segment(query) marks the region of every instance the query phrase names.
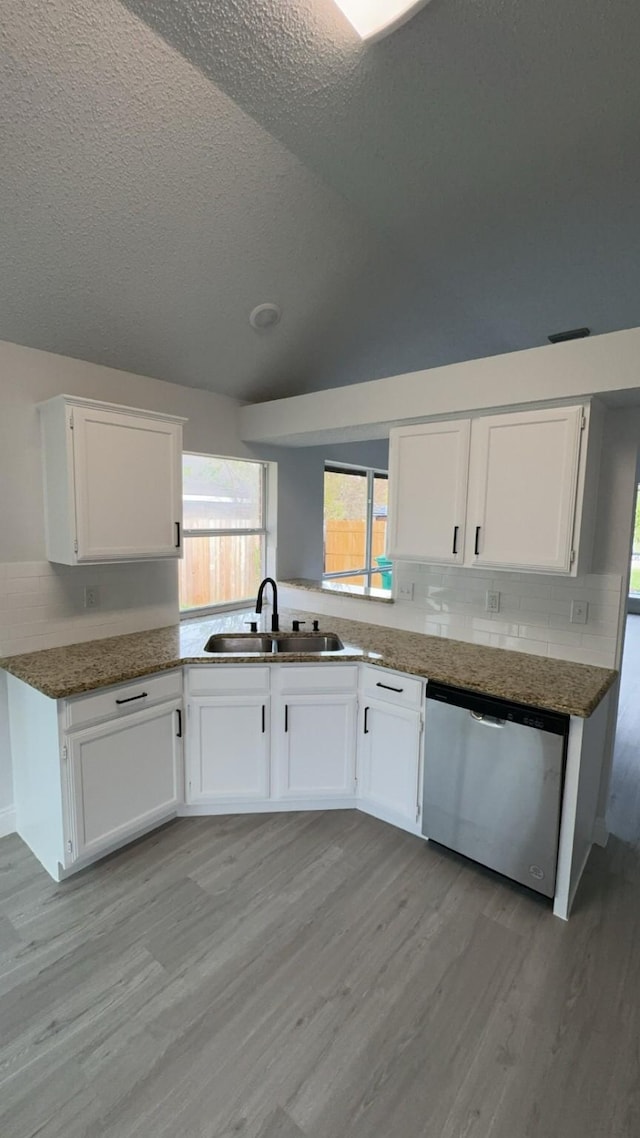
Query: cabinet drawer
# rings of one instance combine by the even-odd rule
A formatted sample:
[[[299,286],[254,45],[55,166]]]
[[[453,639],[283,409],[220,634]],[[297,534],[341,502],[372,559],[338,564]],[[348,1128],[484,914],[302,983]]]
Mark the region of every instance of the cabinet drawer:
[[[362,687],[364,695],[368,698],[391,703],[409,708],[420,708],[424,697],[424,681],[418,678],[409,676],[384,669],[364,666],[363,670]]]
[[[268,693],[270,688],[270,666],[252,665],[206,665],[199,667],[190,667],[187,672],[187,690],[190,695],[231,694]]]
[[[104,689],[92,694],[65,701],[63,716],[65,727],[69,729],[128,714],[162,701],[182,698],[182,670],[174,670],[139,679],[130,683]]]
[[[358,665],[339,665],[331,663],[322,665],[285,665],[280,667],[277,682],[279,691],[283,693],[296,693],[305,694],[331,692],[345,693],[357,692],[358,674]]]

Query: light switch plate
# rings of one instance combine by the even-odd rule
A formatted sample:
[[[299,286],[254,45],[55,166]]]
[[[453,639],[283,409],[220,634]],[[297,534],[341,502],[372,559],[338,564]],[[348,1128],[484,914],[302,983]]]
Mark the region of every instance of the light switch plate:
[[[571,603],[570,618],[570,623],[580,624],[585,625],[588,621],[588,602],[584,601],[574,600]]]
[[[492,613],[498,613],[500,610],[500,591],[486,591],[485,607],[485,611]]]
[[[415,582],[405,582],[399,584],[397,596],[399,600],[413,601],[414,597],[415,586]]]

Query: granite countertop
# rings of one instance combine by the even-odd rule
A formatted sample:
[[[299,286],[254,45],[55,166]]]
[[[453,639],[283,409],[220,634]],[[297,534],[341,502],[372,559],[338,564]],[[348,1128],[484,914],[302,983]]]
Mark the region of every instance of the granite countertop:
[[[322,631],[336,631],[346,648],[335,656],[328,654],[321,659],[368,661],[374,664],[535,707],[544,708],[584,718],[591,715],[618,675],[614,670],[472,644],[308,612],[300,613],[284,610],[281,615],[283,625],[298,615],[308,622],[318,618]],[[189,664],[221,664],[279,662],[318,662],[319,656],[301,654],[213,656],[204,652],[204,645],[211,633],[246,631],[244,621],[254,614],[236,610],[203,620],[191,620],[164,628],[66,646],[0,659],[0,667],[52,698],[60,699]]]
[[[345,581],[329,579],[291,579],[279,581],[280,586],[295,588],[313,592],[336,594],[354,598],[386,604],[393,604],[394,600],[389,590],[366,586],[352,585]]]

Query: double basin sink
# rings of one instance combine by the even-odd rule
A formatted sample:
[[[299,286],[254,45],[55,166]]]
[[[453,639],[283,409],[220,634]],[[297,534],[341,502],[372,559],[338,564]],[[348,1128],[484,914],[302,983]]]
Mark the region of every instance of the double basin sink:
[[[292,634],[282,633],[266,634],[239,633],[235,634],[213,634],[203,648],[206,652],[223,655],[271,654],[276,653],[311,654],[334,653],[344,650],[344,644],[336,634],[296,633]]]

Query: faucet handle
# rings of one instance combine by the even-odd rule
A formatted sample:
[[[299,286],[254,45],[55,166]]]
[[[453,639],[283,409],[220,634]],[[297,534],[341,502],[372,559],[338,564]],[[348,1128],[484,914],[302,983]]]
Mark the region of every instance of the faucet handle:
[[[313,631],[315,632],[319,631],[319,622],[317,619],[313,621]]]
[[[296,632],[300,632],[300,626],[306,624],[306,621],[295,619],[292,623],[292,631]]]
[[[258,625],[256,620],[250,620],[252,621],[247,621],[243,622],[247,625],[250,625],[250,633],[257,633],[258,629]]]

